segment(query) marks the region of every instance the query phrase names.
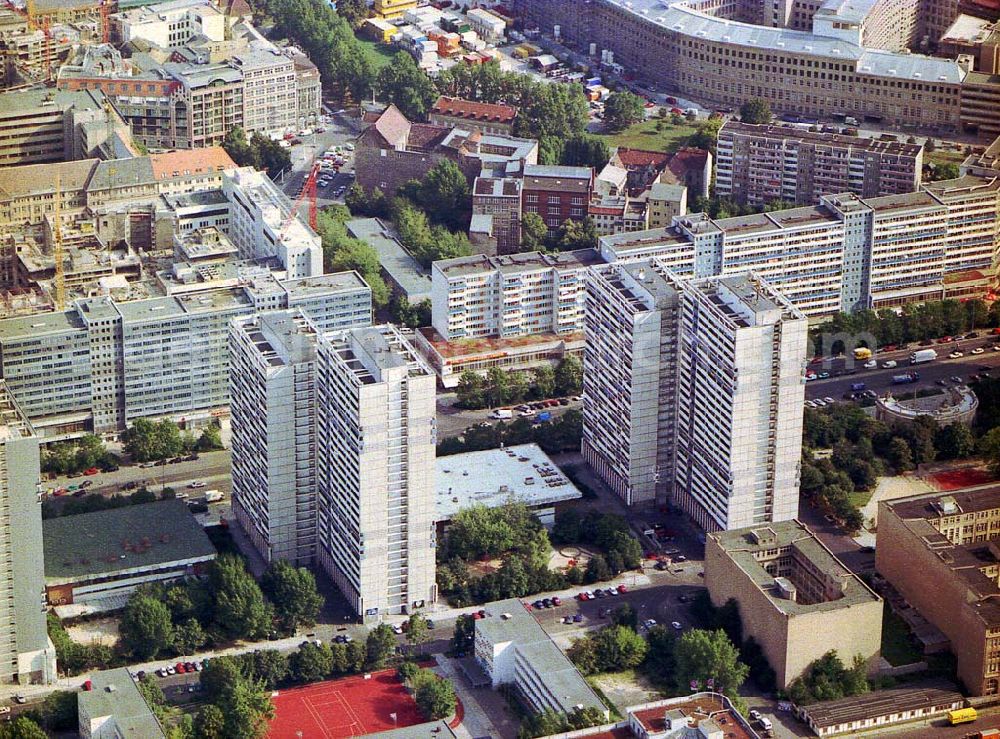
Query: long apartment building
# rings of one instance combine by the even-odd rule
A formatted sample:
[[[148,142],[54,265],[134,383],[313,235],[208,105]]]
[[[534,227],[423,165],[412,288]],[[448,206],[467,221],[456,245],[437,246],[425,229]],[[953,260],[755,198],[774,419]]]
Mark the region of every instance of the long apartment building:
[[[40,469],[39,440],[27,418],[4,383],[0,381],[0,537],[0,637],[0,682],[24,684],[55,682],[57,678],[55,650],[47,634],[41,516],[39,502]]]
[[[1000,591],[997,584],[997,573],[1000,562],[997,540],[1000,535],[1000,488],[994,485],[945,493],[940,492],[880,502],[878,516],[878,545],[876,549],[876,569],[906,601],[950,640],[950,647],[957,660],[957,676],[971,695],[995,695],[1000,693]]]
[[[761,206],[777,200],[800,205],[816,205],[822,196],[848,192],[867,198],[885,195],[914,192],[920,187],[924,148],[920,145],[808,131],[793,126],[751,125],[732,120],[726,123],[719,131],[716,159],[716,194],[740,203]]]
[[[981,294],[996,282],[1000,179],[969,176],[925,185],[919,192],[865,199],[850,193],[822,197],[819,205],[724,219],[712,219],[703,213],[675,217],[670,228],[601,237],[601,256],[607,261],[657,256],[680,275],[700,278],[755,270],[806,314],[817,317],[840,311],[884,307],[932,299]]]
[[[589,463],[627,503],[669,499],[709,532],[795,518],[798,507],[798,472],[804,390],[801,379],[807,344],[807,319],[755,273],[691,280],[680,280],[661,259],[632,264],[614,264],[595,269],[588,281],[583,452]]]
[[[27,410],[39,434],[49,437],[86,432],[115,433],[139,417],[192,417],[229,405],[227,328],[231,319],[264,310],[300,308],[326,330],[371,324],[371,291],[357,273],[347,272],[295,280],[278,280],[266,274],[242,281],[238,286],[194,291],[142,300],[118,301],[104,297],[77,300],[65,311],[11,318],[0,321],[0,371],[11,392]]]
[[[435,375],[395,327],[383,326],[323,334],[318,343],[316,392],[318,401],[317,547],[319,564],[328,572],[354,610],[371,623],[384,615],[409,613],[436,601],[435,550]]]
[[[316,555],[316,348],[319,332],[301,311],[274,311],[233,320],[229,336],[230,367],[229,372],[233,462],[233,507],[235,519],[266,562],[282,559],[298,564],[310,564]]]
[[[667,88],[693,100],[735,109],[752,97],[765,98],[776,111],[813,117],[851,116],[904,125],[955,131],[967,126],[995,136],[1000,117],[987,107],[978,108],[976,116],[966,114],[964,81],[971,70],[967,62],[876,48],[880,45],[896,49],[914,32],[912,3],[832,3],[829,12],[818,13],[814,3],[798,2],[784,5],[813,6],[800,20],[798,28],[782,19],[770,20],[742,11],[743,3],[707,3],[654,0],[514,0],[514,11],[530,26],[536,26],[542,34],[584,50],[591,44],[613,53],[614,61],[637,75],[643,81]],[[983,92],[996,91],[1000,83],[985,76],[977,83]],[[958,15],[956,9],[944,28]],[[944,5],[937,0],[927,5]]]
[[[541,334],[562,334],[579,332],[583,325],[583,288],[586,269],[602,261],[596,252],[588,249],[554,254],[531,252],[493,257],[481,255],[436,261],[432,266],[432,326],[445,340],[482,337],[511,337]]]

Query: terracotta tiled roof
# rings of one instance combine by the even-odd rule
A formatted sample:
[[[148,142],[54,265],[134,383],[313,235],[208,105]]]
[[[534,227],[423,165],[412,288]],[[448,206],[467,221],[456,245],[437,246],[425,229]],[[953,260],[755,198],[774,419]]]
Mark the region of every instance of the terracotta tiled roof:
[[[663,152],[650,151],[620,147],[615,154],[622,166],[626,168],[651,166],[657,169],[663,168],[671,160],[671,155]]]
[[[517,114],[517,109],[508,105],[484,103],[457,98],[440,96],[434,105],[430,113],[465,119],[472,121],[487,121],[505,123],[511,123]]]
[[[429,124],[412,124],[410,128],[406,149],[413,150],[428,149],[436,145],[452,130],[448,127]]]
[[[237,166],[222,147],[208,147],[198,149],[180,150],[159,154],[150,154],[150,160],[155,180],[159,180],[178,176],[226,170]]]

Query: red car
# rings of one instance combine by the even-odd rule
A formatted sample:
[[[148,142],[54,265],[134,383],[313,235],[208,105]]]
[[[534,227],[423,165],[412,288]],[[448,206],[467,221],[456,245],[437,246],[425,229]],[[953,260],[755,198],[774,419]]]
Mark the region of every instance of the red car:
[[[183,674],[187,672],[187,670],[183,662],[178,662],[175,666],[176,672],[179,674]]]
[[[82,684],[82,689],[85,691],[91,691],[92,689],[92,681],[88,679]]]
[[[560,606],[561,604],[561,599],[558,597],[554,597],[551,599],[554,606]]]
[[[620,585],[616,587],[618,592],[623,594],[627,592],[627,588],[625,584],[620,584]]]
[[[83,472],[83,475],[88,476],[93,476],[99,474],[100,470],[96,467],[92,467],[87,469]]]

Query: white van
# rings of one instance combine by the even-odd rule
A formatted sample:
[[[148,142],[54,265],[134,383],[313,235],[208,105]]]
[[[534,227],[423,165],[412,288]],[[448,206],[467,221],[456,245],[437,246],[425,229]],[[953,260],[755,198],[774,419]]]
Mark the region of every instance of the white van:
[[[499,420],[509,420],[513,418],[513,411],[509,409],[496,409],[491,415],[492,418]]]
[[[207,490],[204,495],[206,502],[211,503],[217,502],[223,499],[224,495],[221,491],[215,490]]]
[[[759,723],[761,727],[764,731],[770,731],[772,728],[772,722],[766,717],[762,715],[759,719]]]

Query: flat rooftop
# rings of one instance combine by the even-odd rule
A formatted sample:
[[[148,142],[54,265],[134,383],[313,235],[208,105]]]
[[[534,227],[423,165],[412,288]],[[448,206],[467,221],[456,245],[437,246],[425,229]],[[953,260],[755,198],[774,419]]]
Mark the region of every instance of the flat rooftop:
[[[0,321],[0,342],[31,338],[47,334],[60,334],[72,332],[83,332],[86,328],[77,311],[72,308],[66,311],[58,312],[50,312],[7,318]]]
[[[175,563],[208,561],[215,558],[216,550],[182,499],[175,499],[69,516],[47,519],[42,522],[45,575],[47,585],[65,584],[142,572]]]
[[[367,243],[377,251],[382,268],[407,296],[411,303],[430,298],[432,286],[430,274],[402,245],[393,234],[390,228],[377,218],[363,218],[349,221],[346,226],[350,235]]]
[[[568,270],[582,269],[604,262],[597,251],[592,249],[585,249],[551,254],[540,252],[527,252],[498,256],[478,255],[435,261],[432,268],[449,277],[474,275],[497,271],[506,274],[526,271],[547,269]]]
[[[547,506],[559,502],[581,498],[582,494],[537,444],[532,443],[491,450],[470,452],[438,457],[436,461],[437,521],[448,521],[460,510],[477,505],[498,507],[511,500],[523,503],[529,507]]]
[[[370,291],[369,287],[356,271],[344,271],[291,280],[285,280],[281,282],[291,300],[303,300],[339,292]]]
[[[126,739],[157,739],[165,736],[162,728],[140,692],[134,679],[127,668],[123,667],[94,673],[90,676],[91,690],[77,692],[78,707],[86,707],[86,714],[93,719],[98,717],[113,716],[118,731],[114,735]]]
[[[942,712],[952,709],[956,704],[964,705],[964,696],[956,690],[954,686],[944,683],[937,683],[919,687],[912,686],[879,690],[857,696],[805,705],[803,709],[813,724],[818,728],[829,727],[886,716],[920,708],[929,708]]]
[[[1000,484],[992,484],[946,492],[936,492],[887,501],[883,504],[897,516],[903,520],[912,519],[934,520],[946,516],[992,510],[1000,507]]]
[[[860,604],[880,601],[879,597],[861,580],[835,557],[804,524],[796,520],[792,520],[709,534],[740,568],[748,579],[768,596],[776,611],[787,616],[832,611]],[[774,575],[769,574],[755,555],[764,551],[791,548],[826,577],[838,583],[841,597],[812,604],[803,604],[780,596]]]
[[[582,345],[584,337],[583,330],[560,334],[550,333],[541,333],[507,338],[495,337],[460,338],[449,341],[445,339],[432,327],[423,327],[418,329],[424,339],[438,355],[445,359],[457,359],[472,360],[481,355],[501,352],[514,356],[528,352],[537,351],[543,347],[574,344],[578,342]]]
[[[922,145],[895,141],[884,141],[872,138],[811,131],[797,126],[776,124],[751,124],[731,119],[720,130],[720,136],[727,134],[773,139],[789,139],[834,147],[860,149],[894,155],[916,157],[923,149]]]
[[[510,642],[515,643],[519,651],[544,682],[548,693],[559,701],[562,711],[570,714],[577,705],[596,708],[604,713],[607,709],[576,668],[525,608],[524,604],[517,598],[486,604],[487,617],[474,622],[477,638],[481,634],[494,645]]]

